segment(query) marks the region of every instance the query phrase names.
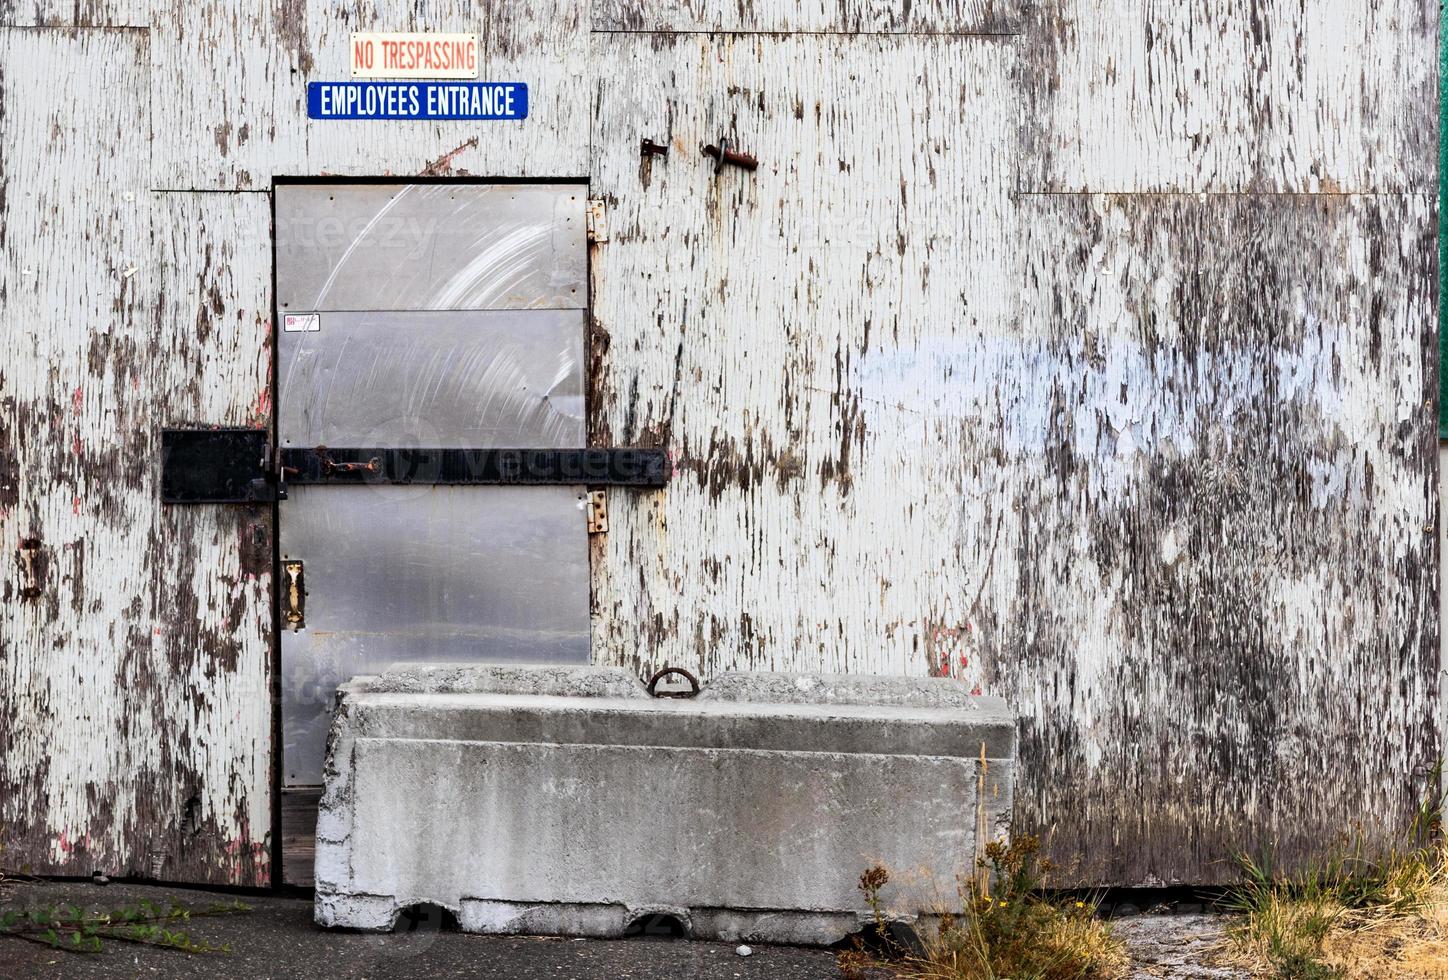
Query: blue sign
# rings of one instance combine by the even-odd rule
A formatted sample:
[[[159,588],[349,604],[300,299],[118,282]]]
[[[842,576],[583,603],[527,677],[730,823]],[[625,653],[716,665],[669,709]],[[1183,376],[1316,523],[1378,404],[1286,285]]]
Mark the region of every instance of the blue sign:
[[[528,85],[520,82],[390,81],[364,81],[360,82],[309,82],[308,87],[308,117],[314,119],[355,120],[520,120],[528,116]]]

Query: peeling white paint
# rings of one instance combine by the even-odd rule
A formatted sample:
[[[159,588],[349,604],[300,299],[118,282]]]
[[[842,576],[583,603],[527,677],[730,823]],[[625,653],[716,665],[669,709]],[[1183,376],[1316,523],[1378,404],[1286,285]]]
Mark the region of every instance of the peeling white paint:
[[[1436,7],[1430,0],[1233,4],[1053,0],[1037,4],[558,3],[482,10],[470,1],[272,4],[41,1],[0,13],[4,73],[0,130],[0,315],[9,344],[0,374],[0,447],[16,453],[14,477],[0,472],[0,536],[40,535],[50,564],[43,603],[15,603],[16,562],[0,575],[4,800],[8,852],[78,874],[94,863],[197,880],[261,882],[269,817],[269,579],[244,567],[240,511],[161,511],[154,495],[156,432],[161,423],[269,423],[270,185],[273,175],[449,173],[491,177],[588,177],[609,208],[610,240],[593,248],[592,441],[666,446],[678,473],[664,493],[611,492],[609,534],[594,538],[594,658],[610,665],[954,673],[1013,700],[1022,717],[1021,826],[1055,829],[1055,850],[1090,880],[1120,884],[1219,877],[1223,849],[1273,839],[1284,857],[1351,819],[1394,821],[1417,799],[1413,772],[1439,754],[1433,413]],[[522,124],[310,122],[301,109],[307,81],[346,77],[350,31],[428,29],[479,33],[486,77],[527,79],[533,115]],[[697,149],[725,134],[761,161],[755,173],[713,169]],[[669,144],[668,159],[640,160],[641,137]],[[182,848],[188,808],[206,831]]]

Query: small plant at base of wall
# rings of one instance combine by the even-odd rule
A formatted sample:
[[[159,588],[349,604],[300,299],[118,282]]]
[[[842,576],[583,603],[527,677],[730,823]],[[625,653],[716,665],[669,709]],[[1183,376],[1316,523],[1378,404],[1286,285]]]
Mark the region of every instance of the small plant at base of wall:
[[[57,950],[81,954],[102,952],[104,941],[127,942],[201,954],[225,954],[231,952],[227,945],[216,947],[203,940],[199,942],[178,926],[194,917],[236,914],[250,911],[250,907],[240,902],[218,904],[202,909],[191,909],[174,902],[165,908],[145,900],[104,913],[86,913],[69,904],[40,908],[0,909],[0,937],[51,947]]]
[[[1040,857],[1041,843],[1038,837],[1024,836],[1011,841],[999,840],[987,844],[978,875],[958,881],[959,908],[942,911],[933,927],[920,930],[917,949],[910,950],[891,938],[880,890],[890,881],[887,870],[876,866],[861,876],[860,887],[875,918],[875,934],[884,953],[871,957],[862,942],[838,955],[838,966],[846,980],[866,977],[874,969],[886,965],[898,975],[923,980],[994,980],[1005,977],[1044,980],[1104,980],[1124,975],[1128,960],[1123,944],[1113,935],[1109,925],[1097,917],[1097,903],[1073,899],[1053,900],[1040,891],[1051,865]]]

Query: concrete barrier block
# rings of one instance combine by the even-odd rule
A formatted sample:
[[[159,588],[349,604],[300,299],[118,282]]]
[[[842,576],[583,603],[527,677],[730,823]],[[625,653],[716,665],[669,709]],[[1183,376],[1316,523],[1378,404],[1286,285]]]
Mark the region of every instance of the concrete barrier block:
[[[955,900],[957,875],[973,872],[983,825],[987,837],[1004,836],[1010,818],[1015,721],[1001,700],[974,696],[950,680],[725,674],[693,700],[649,698],[635,678],[614,669],[481,666],[415,667],[343,685],[329,745],[316,848],[317,920],[324,925],[383,930],[405,907],[426,902],[450,908],[469,932],[618,936],[648,916],[669,915],[695,936],[768,942],[832,942],[857,929],[868,908],[856,885],[862,870],[877,863],[890,868],[913,917]]]

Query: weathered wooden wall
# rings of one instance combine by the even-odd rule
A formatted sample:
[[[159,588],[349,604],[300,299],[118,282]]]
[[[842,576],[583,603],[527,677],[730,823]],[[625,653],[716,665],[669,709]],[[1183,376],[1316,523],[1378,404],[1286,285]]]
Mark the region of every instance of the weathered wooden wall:
[[[323,173],[542,176],[585,174],[589,131],[586,8],[565,3],[485,16],[485,74],[529,79],[538,124],[491,128],[481,146],[476,126],[455,122],[426,129],[348,123],[319,134],[304,119],[306,81],[346,76],[348,33],[361,28],[478,30],[476,3],[175,3],[146,0],[49,3],[0,0],[0,317],[5,345],[0,367],[0,538],[5,542],[0,594],[0,865],[56,874],[139,874],[178,880],[262,884],[271,880],[273,808],[271,541],[270,508],[163,508],[158,500],[159,430],[167,424],[271,425],[271,280],[270,189],[273,176]],[[28,599],[18,544],[40,540],[41,595]]]
[[[587,177],[609,205],[612,240],[595,248],[590,432],[594,441],[667,445],[679,474],[662,494],[612,494],[612,531],[595,545],[595,658],[635,666],[952,673],[1015,700],[1024,717],[1020,826],[1052,831],[1055,852],[1090,882],[1219,880],[1228,849],[1272,844],[1288,859],[1356,820],[1380,840],[1406,815],[1440,749],[1435,429],[1436,5],[1428,0],[1155,3],[1114,0],[973,0],[963,3],[474,3],[470,1],[0,3],[0,501],[7,555],[21,538],[40,537],[46,577],[40,598],[21,600],[19,562],[6,559],[0,615],[0,863],[75,874],[98,868],[197,880],[265,882],[271,816],[269,570],[255,555],[270,514],[230,508],[163,510],[155,500],[157,429],[170,422],[269,424],[270,251],[267,192],[275,175]],[[366,29],[477,31],[487,77],[528,81],[533,111],[525,123],[308,123],[305,82],[347,77],[347,35]],[[696,148],[725,134],[762,160],[757,173],[713,172]],[[668,159],[640,160],[640,137],[671,143]]]
[[[4,865],[57,873],[124,872],[188,880],[263,883],[268,880],[270,827],[270,512],[253,508],[162,509],[158,497],[159,427],[176,423],[265,424],[269,421],[269,199],[264,195],[177,195],[152,193],[148,155],[150,39],[145,30],[0,29],[0,297],[5,353],[0,372],[0,533],[5,543],[0,632],[0,841]],[[38,539],[39,595],[27,598],[18,545]]]
[[[676,452],[679,476],[665,495],[614,497],[611,530],[596,563],[596,657],[635,666],[952,673],[1013,700],[1024,715],[1018,826],[1051,833],[1055,855],[1084,881],[1126,884],[1223,880],[1236,849],[1270,849],[1292,862],[1350,825],[1383,842],[1407,819],[1439,752],[1435,417],[1435,5],[1423,3],[1160,4],[1062,0],[970,21],[876,22],[861,36],[852,17],[722,5],[596,6],[595,27],[654,29],[595,36],[600,71],[592,179],[612,205],[612,240],[595,258],[596,440],[659,443]],[[681,162],[723,131],[763,159],[759,174],[711,176]],[[674,142],[668,163],[639,164],[633,133]]]

